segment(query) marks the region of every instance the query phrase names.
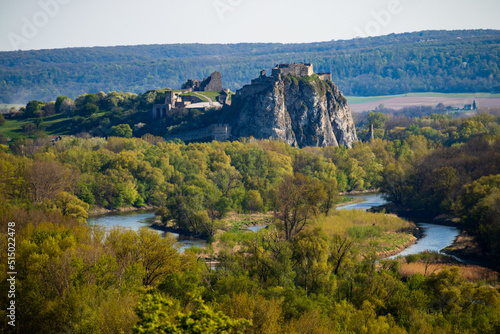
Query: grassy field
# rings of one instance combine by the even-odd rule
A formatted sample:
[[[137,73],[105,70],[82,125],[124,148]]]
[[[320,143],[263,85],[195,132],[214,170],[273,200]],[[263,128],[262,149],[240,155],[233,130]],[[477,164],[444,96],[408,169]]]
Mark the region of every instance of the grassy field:
[[[322,217],[318,222],[319,226],[324,230],[327,235],[339,234],[354,239],[357,249],[363,254],[373,251],[381,256],[387,256],[389,252],[394,251],[412,242],[415,238],[412,233],[415,227],[413,224],[394,215],[390,215],[379,213],[372,213],[359,210],[339,210],[334,212],[327,217]]]
[[[500,94],[478,93],[473,94],[469,93],[410,93],[406,94],[395,95],[375,96],[345,96],[349,104],[357,104],[374,102],[383,100],[387,99],[403,97],[433,97],[440,98],[438,97],[456,98],[499,98]]]
[[[71,134],[70,130],[71,118],[66,116],[62,114],[57,114],[48,117],[44,117],[44,121],[43,124],[48,135],[64,135]],[[20,137],[25,136],[22,129],[22,124],[36,121],[33,119],[6,119],[6,123],[0,127],[0,132],[6,137],[11,138],[12,141]]]
[[[220,95],[220,93],[216,91],[205,91],[201,92],[197,92],[209,98],[214,102],[216,102],[216,97]]]

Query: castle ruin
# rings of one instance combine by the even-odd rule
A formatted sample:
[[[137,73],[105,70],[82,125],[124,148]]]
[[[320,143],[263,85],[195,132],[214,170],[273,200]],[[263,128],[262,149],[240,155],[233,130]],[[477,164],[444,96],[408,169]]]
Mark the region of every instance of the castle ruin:
[[[221,72],[213,72],[209,77],[205,78],[201,81],[193,79],[189,79],[183,86],[183,88],[192,90],[193,91],[223,91],[221,76]]]
[[[192,103],[186,100],[179,94],[171,90],[165,92],[165,104],[154,104],[152,110],[152,115],[151,113],[153,119],[165,117],[170,110],[178,108],[184,108]]]
[[[267,76],[265,70],[260,71],[260,77],[252,80],[250,85],[246,85],[236,93],[239,95],[251,95],[259,92],[269,87],[269,85],[274,84],[274,82],[282,80],[282,77],[288,75],[296,77],[307,77],[315,75],[312,64],[308,63],[300,63],[298,64],[279,64],[274,67],[270,76]],[[331,73],[317,73],[318,78],[323,81],[331,81],[332,78]]]
[[[300,64],[279,64],[275,66],[272,70],[272,76],[277,78],[280,76],[289,75],[299,77],[305,77],[314,75],[313,65],[309,63],[302,63]]]

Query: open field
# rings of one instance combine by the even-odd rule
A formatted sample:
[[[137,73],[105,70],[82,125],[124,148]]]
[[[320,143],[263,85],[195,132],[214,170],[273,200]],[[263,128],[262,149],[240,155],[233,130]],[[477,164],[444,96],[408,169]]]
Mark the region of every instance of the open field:
[[[415,227],[413,223],[391,214],[375,213],[366,212],[361,210],[334,210],[329,216],[319,218],[318,224],[328,236],[337,234],[354,240],[355,246],[362,255],[374,251],[380,259],[382,258],[393,255],[414,243],[416,239],[412,233]]]
[[[66,116],[62,114],[55,114],[55,115],[44,117],[44,121],[43,124],[48,135],[66,135],[71,133],[71,128],[72,118]],[[22,129],[22,124],[35,121],[35,119],[7,119],[4,125],[0,126],[0,132],[5,136],[14,140],[20,137],[24,136]],[[101,114],[95,114],[99,116]]]
[[[410,93],[412,94],[382,96],[364,97],[346,97],[352,111],[355,112],[360,112],[373,110],[381,104],[384,104],[387,108],[398,109],[411,106],[435,106],[440,103],[459,108],[463,108],[465,104],[472,104],[474,100],[475,100],[478,107],[487,107],[500,106],[500,94],[476,93],[478,94],[454,94],[432,93]]]

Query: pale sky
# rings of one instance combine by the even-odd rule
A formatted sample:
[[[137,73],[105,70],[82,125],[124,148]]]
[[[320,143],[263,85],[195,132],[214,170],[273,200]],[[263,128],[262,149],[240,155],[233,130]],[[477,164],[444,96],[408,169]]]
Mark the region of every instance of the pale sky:
[[[292,43],[315,42],[425,30],[444,29],[500,29],[500,1],[496,0],[313,0],[305,1],[287,0],[84,0],[0,0],[0,51],[78,47],[150,44],[270,42]]]

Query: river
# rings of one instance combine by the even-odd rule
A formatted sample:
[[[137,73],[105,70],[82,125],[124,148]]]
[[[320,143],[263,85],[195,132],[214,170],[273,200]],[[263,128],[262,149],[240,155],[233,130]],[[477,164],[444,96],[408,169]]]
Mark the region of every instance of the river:
[[[460,232],[458,228],[450,226],[441,225],[419,222],[414,222],[422,232],[422,236],[418,239],[416,243],[390,258],[395,258],[398,256],[403,256],[420,253],[424,251],[433,251],[441,253],[440,251],[452,244],[459,234]],[[337,206],[337,210],[347,209],[348,210],[357,209],[366,210],[372,207],[386,204],[388,202],[383,198],[382,194],[362,194],[358,195],[348,196],[355,199],[361,199],[361,202]],[[457,257],[456,259],[460,261]]]
[[[151,226],[156,215],[154,210],[137,210],[139,211],[122,212],[118,212],[101,215],[92,216],[87,219],[88,226],[98,225],[110,228],[114,226],[119,226],[136,230],[143,228],[148,228]],[[180,253],[184,252],[184,250],[193,246],[202,247],[206,247],[206,242],[205,240],[181,234],[165,232],[156,230],[163,235],[170,234],[181,244]]]
[[[422,237],[413,245],[391,258],[401,255],[403,256],[412,254],[416,254],[425,251],[434,251],[439,252],[454,242],[460,231],[455,227],[425,223],[415,222],[422,232]],[[120,226],[137,230],[142,227],[150,227],[155,217],[155,212],[151,210],[142,210],[138,211],[112,213],[90,217],[87,221],[89,225],[99,225],[107,227]],[[388,203],[381,194],[361,194],[348,196],[360,201],[354,203],[337,206],[337,210],[353,210],[351,209],[366,210],[374,206],[378,206]],[[171,233],[181,245],[181,252],[192,246],[203,247],[207,246],[205,240],[179,234]],[[266,226],[248,227],[248,229],[255,232]],[[164,234],[167,232],[160,232]]]

